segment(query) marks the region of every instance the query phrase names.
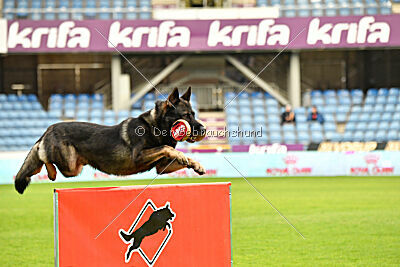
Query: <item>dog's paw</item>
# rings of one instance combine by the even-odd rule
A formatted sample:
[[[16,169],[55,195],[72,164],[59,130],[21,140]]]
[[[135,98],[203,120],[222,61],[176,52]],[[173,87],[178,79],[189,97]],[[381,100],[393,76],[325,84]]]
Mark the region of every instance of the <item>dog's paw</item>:
[[[179,151],[176,151],[175,153],[175,157],[178,163],[182,165],[187,166],[189,165],[189,161],[188,159],[183,152]]]
[[[199,163],[195,161],[194,160],[191,164],[191,168],[197,173],[200,175],[204,175],[206,173],[204,167]]]

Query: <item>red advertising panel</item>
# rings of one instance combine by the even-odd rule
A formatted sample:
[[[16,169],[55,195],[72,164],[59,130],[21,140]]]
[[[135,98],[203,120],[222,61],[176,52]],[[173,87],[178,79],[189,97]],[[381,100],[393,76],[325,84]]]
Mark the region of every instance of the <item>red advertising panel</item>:
[[[210,183],[208,184],[162,185],[149,186],[143,192],[144,186],[65,189],[56,189],[54,195],[55,221],[55,261],[57,266],[215,266],[231,266],[230,187],[230,183]]]

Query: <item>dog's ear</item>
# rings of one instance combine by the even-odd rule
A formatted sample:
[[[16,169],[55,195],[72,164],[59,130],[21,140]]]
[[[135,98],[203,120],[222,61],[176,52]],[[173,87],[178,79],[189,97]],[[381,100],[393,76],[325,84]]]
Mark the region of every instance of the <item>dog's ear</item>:
[[[183,99],[187,101],[190,101],[191,93],[191,87],[189,86],[187,90],[181,97]]]
[[[166,206],[166,208],[169,208],[169,202]]]
[[[172,106],[178,103],[179,99],[179,92],[177,87],[174,88],[174,89],[168,97],[168,98],[167,102],[168,106]]]

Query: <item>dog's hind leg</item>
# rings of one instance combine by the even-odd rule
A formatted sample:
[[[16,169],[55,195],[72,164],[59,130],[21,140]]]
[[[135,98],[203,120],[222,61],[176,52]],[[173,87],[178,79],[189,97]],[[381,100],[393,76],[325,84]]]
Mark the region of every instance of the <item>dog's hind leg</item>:
[[[48,178],[53,181],[55,181],[57,173],[56,169],[52,163],[45,163],[46,169],[48,174]]]
[[[72,177],[76,176],[80,174],[82,170],[84,165],[86,164],[84,160],[77,154],[76,150],[73,146],[69,145],[61,152],[62,161],[56,164],[62,174],[66,177]]]

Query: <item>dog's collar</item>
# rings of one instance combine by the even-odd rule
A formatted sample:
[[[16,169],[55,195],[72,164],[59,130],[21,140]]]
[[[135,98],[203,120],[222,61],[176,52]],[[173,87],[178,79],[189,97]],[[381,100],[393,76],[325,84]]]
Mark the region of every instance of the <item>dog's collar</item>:
[[[129,118],[122,122],[121,136],[125,143],[129,146],[131,146],[131,142],[128,134],[128,126],[130,122],[132,119],[133,118]]]

